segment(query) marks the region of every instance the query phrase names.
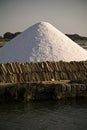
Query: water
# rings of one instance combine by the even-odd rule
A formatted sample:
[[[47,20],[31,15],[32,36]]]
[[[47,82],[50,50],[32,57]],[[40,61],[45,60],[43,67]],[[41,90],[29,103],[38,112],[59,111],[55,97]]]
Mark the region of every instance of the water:
[[[22,103],[1,103],[0,106],[0,130],[87,130],[87,100],[85,99],[81,99],[83,100],[75,101],[69,101],[67,102],[63,101],[57,102],[59,101],[48,101],[40,102]]]

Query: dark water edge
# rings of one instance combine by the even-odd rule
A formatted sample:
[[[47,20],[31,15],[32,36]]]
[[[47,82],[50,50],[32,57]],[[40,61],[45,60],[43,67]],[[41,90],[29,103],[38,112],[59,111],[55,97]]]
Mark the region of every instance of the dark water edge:
[[[26,103],[22,102],[16,102],[0,103],[0,130],[87,130],[87,99],[81,99],[77,100],[59,101],[38,101]]]

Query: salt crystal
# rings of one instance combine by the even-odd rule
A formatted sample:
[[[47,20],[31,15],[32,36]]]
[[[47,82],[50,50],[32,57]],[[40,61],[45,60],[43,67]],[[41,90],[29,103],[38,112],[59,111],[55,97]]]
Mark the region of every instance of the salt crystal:
[[[39,22],[30,27],[22,33],[7,43],[4,47],[0,48],[0,63],[13,62],[34,62],[51,61],[68,61],[66,62],[75,61],[80,61],[87,60],[87,51],[81,47],[76,43],[70,39],[64,34],[58,30],[53,26],[49,23],[45,22]]]

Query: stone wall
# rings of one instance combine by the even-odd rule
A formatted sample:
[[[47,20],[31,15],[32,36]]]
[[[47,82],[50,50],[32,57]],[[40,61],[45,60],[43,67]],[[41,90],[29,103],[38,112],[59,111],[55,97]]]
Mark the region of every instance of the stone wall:
[[[53,82],[49,83],[38,82],[36,83],[25,83],[3,84],[1,85],[0,83],[0,102],[5,101],[23,101],[40,100],[46,100],[50,99],[52,100],[69,99],[74,98],[74,99],[78,98],[78,99],[83,97],[86,98],[87,98],[87,83],[83,84],[85,83],[77,84],[79,83],[68,83],[64,84],[56,83]]]
[[[32,63],[34,62],[30,63],[12,63],[0,64],[0,82],[7,83],[24,82],[30,82],[43,81],[60,80],[87,80],[87,61],[77,62],[65,62],[59,61],[61,62],[44,62]]]

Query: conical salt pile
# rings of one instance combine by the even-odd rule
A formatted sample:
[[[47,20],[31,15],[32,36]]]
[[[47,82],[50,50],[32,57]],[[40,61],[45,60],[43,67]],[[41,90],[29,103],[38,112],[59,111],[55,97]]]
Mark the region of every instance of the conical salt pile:
[[[40,22],[32,26],[26,30],[21,34],[9,42],[3,47],[0,50],[0,63],[13,62],[32,62],[51,61],[61,61],[59,60],[66,61],[78,61],[87,60],[87,51],[82,48],[66,36],[61,32],[55,28],[55,27],[50,24],[46,22]]]

